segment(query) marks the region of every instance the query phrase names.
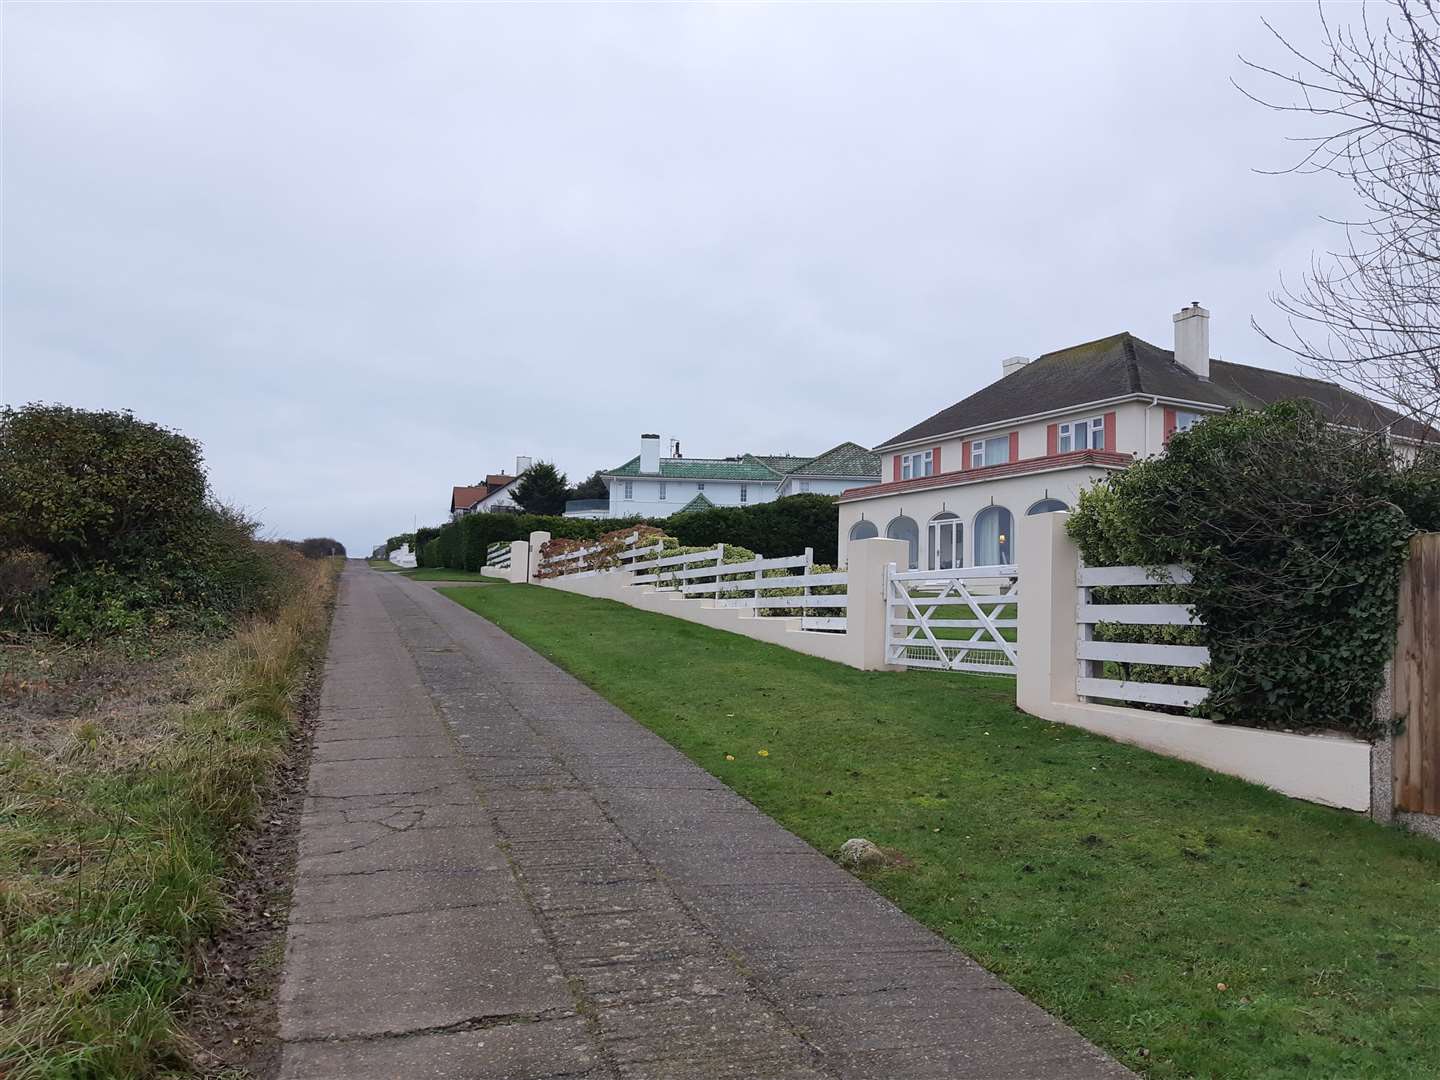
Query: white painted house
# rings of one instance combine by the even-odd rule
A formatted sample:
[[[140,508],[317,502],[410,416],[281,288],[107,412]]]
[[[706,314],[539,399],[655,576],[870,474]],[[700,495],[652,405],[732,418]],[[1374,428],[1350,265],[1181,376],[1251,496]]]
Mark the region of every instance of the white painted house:
[[[662,518],[684,511],[720,506],[749,506],[794,494],[810,493],[835,495],[880,480],[879,456],[853,442],[844,442],[817,456],[741,454],[724,458],[690,458],[681,456],[677,444],[670,456],[662,457],[659,435],[642,434],[640,454],[602,476],[609,490],[608,518],[639,516]]]
[[[517,456],[514,474],[488,474],[482,484],[459,486],[453,487],[450,514],[452,521],[471,513],[498,512],[518,512],[520,508],[513,498],[514,490],[518,480],[533,463],[529,456]]]
[[[1236,406],[1256,408],[1282,400],[1309,400],[1333,423],[1357,429],[1386,431],[1399,440],[1423,440],[1428,434],[1420,425],[1333,383],[1209,358],[1209,312],[1195,304],[1174,315],[1175,349],[1166,351],[1126,332],[1031,359],[1018,356],[1003,361],[1001,379],[878,445],[885,481],[845,492],[840,498],[840,552],[848,539],[882,536],[908,541],[911,567],[931,569],[1013,563],[1017,534],[1030,516],[1074,507],[1080,490],[1137,459],[1161,452],[1172,433]]]

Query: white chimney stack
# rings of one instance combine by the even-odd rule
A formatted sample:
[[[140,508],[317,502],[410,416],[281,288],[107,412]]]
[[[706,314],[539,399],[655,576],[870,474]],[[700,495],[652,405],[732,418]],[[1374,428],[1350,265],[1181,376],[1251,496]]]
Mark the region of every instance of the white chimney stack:
[[[1024,367],[1030,362],[1030,358],[1023,356],[1012,356],[1002,361],[1002,378],[1010,375]]]
[[[1210,313],[1196,301],[1173,316],[1174,326],[1174,352],[1176,361],[1202,379],[1208,380],[1210,376],[1209,327]]]
[[[643,474],[658,474],[660,470],[660,436],[656,434],[642,434],[641,439],[640,464],[639,471]]]
[[[532,467],[533,461],[530,456],[517,456],[514,476],[519,477]]]

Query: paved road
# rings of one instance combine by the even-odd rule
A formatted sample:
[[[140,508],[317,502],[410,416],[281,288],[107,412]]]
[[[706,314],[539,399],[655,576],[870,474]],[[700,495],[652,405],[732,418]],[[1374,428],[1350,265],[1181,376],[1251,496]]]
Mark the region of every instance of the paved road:
[[[365,569],[345,571],[325,675],[280,1002],[284,1080],[623,1078],[874,1078],[880,1080],[1126,1077],[1128,1072],[782,828],[613,706],[518,642],[421,583]]]

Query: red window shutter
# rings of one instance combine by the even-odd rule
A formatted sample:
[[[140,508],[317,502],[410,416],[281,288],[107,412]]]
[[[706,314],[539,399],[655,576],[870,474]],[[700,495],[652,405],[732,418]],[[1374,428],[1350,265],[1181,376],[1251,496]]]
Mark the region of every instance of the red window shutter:
[[[941,447],[937,446],[933,449],[932,464],[932,469],[933,473],[938,475],[941,471]]]
[[[1116,448],[1116,412],[1109,412],[1104,415],[1104,436],[1105,442],[1104,449],[1108,451],[1114,451]]]
[[[1009,435],[1009,459],[1012,463],[1019,460],[1019,436],[1018,431],[1012,431]]]
[[[962,443],[962,470],[968,470],[972,467],[971,456],[971,442],[967,440]]]
[[[1168,442],[1175,432],[1177,427],[1177,421],[1176,410],[1172,408],[1165,408],[1163,411],[1163,440],[1168,443]]]
[[[897,482],[901,480],[901,455],[895,455],[893,459],[893,479]]]
[[[1058,452],[1058,424],[1052,423],[1047,426],[1047,456],[1055,456]]]

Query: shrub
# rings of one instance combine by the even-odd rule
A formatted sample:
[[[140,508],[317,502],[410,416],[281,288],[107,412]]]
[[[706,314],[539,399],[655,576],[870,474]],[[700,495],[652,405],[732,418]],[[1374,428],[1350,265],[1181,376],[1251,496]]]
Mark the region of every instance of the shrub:
[[[0,618],[8,612],[18,611],[46,590],[54,579],[54,565],[49,557],[40,552],[25,548],[18,548],[0,553]]]
[[[90,412],[58,406],[35,405],[0,411],[0,550],[27,550],[48,559],[48,588],[31,588],[23,602],[4,605],[5,620],[80,638],[176,626],[215,627],[237,614],[274,607],[291,566],[280,545],[255,543],[256,522],[210,499],[198,444],[189,438],[121,412]]]
[[[799,494],[748,507],[722,507],[674,515],[663,523],[666,531],[675,536],[684,544],[705,547],[719,543],[734,544],[762,552],[767,556],[778,557],[801,554],[807,547],[812,549],[817,562],[832,564],[838,561],[838,508],[834,497],[815,494]]]
[[[1397,579],[1414,522],[1402,506],[1421,516],[1438,496],[1426,484],[1429,457],[1412,469],[1398,469],[1382,441],[1336,430],[1305,405],[1284,402],[1258,412],[1238,411],[1211,419],[1173,438],[1165,455],[1138,463],[1083,494],[1067,527],[1090,564],[1185,565],[1195,576],[1185,595],[1205,623],[1199,635],[1210,651],[1209,696],[1195,711],[1218,721],[1284,729],[1336,729],[1371,738],[1378,733],[1371,706],[1394,640]]]

